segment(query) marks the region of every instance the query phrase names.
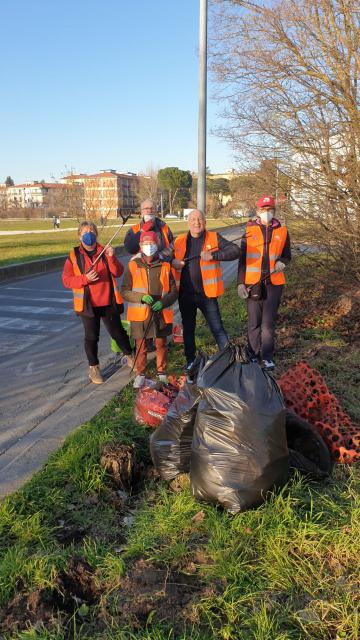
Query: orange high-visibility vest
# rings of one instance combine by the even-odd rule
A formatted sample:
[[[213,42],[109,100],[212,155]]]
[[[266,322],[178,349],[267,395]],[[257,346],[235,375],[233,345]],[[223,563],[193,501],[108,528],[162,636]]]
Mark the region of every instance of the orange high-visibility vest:
[[[84,309],[84,294],[86,288],[82,287],[77,289],[72,289],[73,293],[73,301],[74,311],[77,313],[82,313]],[[69,257],[72,264],[73,265],[74,275],[78,276],[83,275],[79,267],[76,257],[75,251],[73,248],[70,252]],[[117,286],[116,278],[110,273],[112,282],[115,299],[116,303],[120,305],[123,304],[123,300],[119,290]]]
[[[165,224],[160,228],[163,237],[166,248],[169,247],[169,240],[168,235],[170,230],[167,224]],[[131,227],[131,228],[135,234],[141,231],[141,224],[136,224]]]
[[[149,284],[146,269],[138,266],[137,261],[130,261],[128,267],[132,277],[132,291],[140,293],[143,295],[149,294]],[[127,321],[144,322],[149,315],[150,311],[149,305],[138,302],[137,303],[129,302],[127,310]],[[170,291],[170,274],[171,268],[169,263],[163,262],[161,266],[160,279],[162,286],[162,297]],[[166,324],[173,324],[173,310],[169,308],[162,309],[164,319]]]
[[[245,283],[247,285],[256,284],[261,280],[262,274],[262,262],[264,250],[264,241],[262,231],[259,225],[252,225],[247,227],[246,238],[247,239]],[[287,231],[285,227],[274,228],[269,248],[270,273],[274,269],[276,260],[280,258],[285,245],[287,235]],[[277,285],[281,285],[285,283],[285,277],[283,272],[271,274],[270,279],[272,284]]]
[[[219,261],[215,260],[207,261],[200,259],[200,267],[205,295],[210,298],[220,297],[224,292],[224,286],[221,266]],[[186,252],[186,246],[188,233],[179,235],[175,240],[174,245],[174,254],[176,259],[183,260]],[[203,247],[203,250],[218,250],[218,244],[217,233],[213,231],[206,231]],[[179,289],[182,272],[174,269],[173,271],[177,286]]]

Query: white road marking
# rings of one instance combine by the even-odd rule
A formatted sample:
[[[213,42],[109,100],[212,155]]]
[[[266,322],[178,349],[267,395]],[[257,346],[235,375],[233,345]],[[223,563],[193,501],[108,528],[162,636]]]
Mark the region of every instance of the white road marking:
[[[60,321],[50,321],[33,319],[21,318],[1,318],[1,330],[12,329],[16,329],[20,330],[24,332],[29,332],[30,334],[34,331],[38,332],[42,331],[45,333],[56,333],[62,331],[64,328],[64,318]]]
[[[42,289],[41,287],[41,292],[48,293],[54,293],[58,295],[61,291],[61,295],[67,295],[72,298],[72,291],[63,290],[59,289]],[[12,286],[7,286],[3,289],[10,290],[21,290],[30,292],[37,291],[33,289],[28,287]]]
[[[29,301],[44,302],[62,302],[69,303],[71,302],[71,298],[41,297],[40,298],[31,296],[30,298],[29,296]],[[0,293],[0,298],[3,298],[10,301],[20,300],[24,301],[24,295],[20,296],[15,296],[11,295],[11,297],[5,294]]]
[[[59,315],[69,315],[74,313],[72,309],[65,310],[67,309],[56,309],[53,307],[44,307],[22,306],[2,305],[0,309],[0,315],[2,311],[3,312],[10,312],[16,314],[20,313],[37,314],[44,314],[49,313],[47,314],[55,313]]]

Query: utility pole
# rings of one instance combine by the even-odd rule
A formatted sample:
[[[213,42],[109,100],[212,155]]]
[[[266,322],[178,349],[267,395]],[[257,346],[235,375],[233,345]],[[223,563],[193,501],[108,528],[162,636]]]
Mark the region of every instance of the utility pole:
[[[200,0],[199,31],[199,107],[198,130],[198,174],[197,197],[197,205],[198,209],[206,213],[206,127],[207,93],[207,10],[208,0]]]

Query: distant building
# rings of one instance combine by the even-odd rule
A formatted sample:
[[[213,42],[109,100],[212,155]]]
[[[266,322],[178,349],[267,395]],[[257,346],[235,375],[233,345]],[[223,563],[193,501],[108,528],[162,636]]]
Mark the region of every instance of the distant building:
[[[48,207],[55,207],[59,199],[59,194],[66,188],[65,185],[58,183],[47,183],[34,181],[34,182],[7,187],[6,192],[7,206],[10,208],[25,208]]]
[[[135,212],[138,205],[136,192],[138,178],[136,174],[132,173],[119,173],[115,170],[109,169],[85,177],[84,184],[85,211],[87,216],[93,218],[118,218],[121,210],[122,213],[131,213]]]
[[[5,183],[0,183],[0,209],[6,209],[7,207],[7,198],[6,193],[7,187]]]

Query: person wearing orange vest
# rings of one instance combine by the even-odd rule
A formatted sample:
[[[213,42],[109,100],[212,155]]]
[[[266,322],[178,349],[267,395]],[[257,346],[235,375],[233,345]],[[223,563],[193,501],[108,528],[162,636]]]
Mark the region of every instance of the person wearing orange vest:
[[[217,300],[224,292],[224,286],[220,261],[229,261],[238,259],[240,254],[240,247],[233,243],[228,241],[216,231],[207,231],[205,216],[200,210],[193,210],[188,217],[189,232],[178,236],[174,243],[174,253],[175,257],[172,263],[179,292],[179,307],[182,318],[184,342],[184,348],[186,360],[186,374],[190,372],[196,354],[195,333],[197,308],[201,311],[207,322],[219,349],[223,349],[229,343],[228,336],[223,325]]]
[[[127,232],[124,239],[124,245],[126,250],[133,255],[139,253],[140,249],[140,235],[142,231],[154,231],[157,237],[158,251],[161,259],[169,260],[172,254],[173,242],[174,238],[170,229],[166,223],[156,216],[156,210],[152,200],[146,200],[141,203],[141,222],[131,227]]]
[[[63,269],[62,280],[65,287],[73,290],[74,311],[81,317],[85,333],[84,345],[89,364],[89,378],[94,384],[99,384],[104,381],[99,368],[98,351],[98,346],[101,318],[110,335],[117,343],[127,357],[126,362],[128,366],[132,366],[132,352],[129,339],[121,323],[120,315],[123,311],[123,301],[115,279],[123,274],[123,267],[116,257],[113,247],[109,246],[100,259],[94,264],[103,248],[97,241],[98,231],[96,226],[93,222],[85,221],[79,224],[78,231],[80,245],[71,250]]]
[[[157,372],[160,382],[167,382],[166,368],[167,364],[167,336],[172,334],[173,312],[170,306],[177,300],[177,292],[176,285],[169,262],[162,260],[159,255],[159,251],[157,234],[153,231],[142,231],[140,238],[141,255],[130,261],[125,272],[121,291],[124,299],[128,301],[127,318],[130,322],[130,332],[136,343],[136,369],[137,375],[134,381],[134,388],[140,388],[144,385],[147,360],[147,342],[144,336],[155,339]]]
[[[250,357],[254,361],[262,361],[263,366],[270,371],[276,367],[273,360],[275,335],[275,322],[285,282],[284,269],[291,259],[290,237],[286,228],[274,217],[275,211],[275,200],[270,196],[263,196],[256,202],[257,214],[256,221],[251,221],[247,224],[246,232],[241,244],[241,256],[239,261],[238,278],[238,293],[239,297],[247,300],[248,320],[248,348]]]

